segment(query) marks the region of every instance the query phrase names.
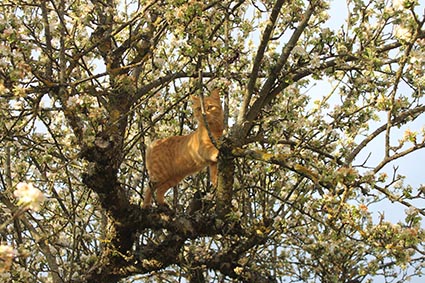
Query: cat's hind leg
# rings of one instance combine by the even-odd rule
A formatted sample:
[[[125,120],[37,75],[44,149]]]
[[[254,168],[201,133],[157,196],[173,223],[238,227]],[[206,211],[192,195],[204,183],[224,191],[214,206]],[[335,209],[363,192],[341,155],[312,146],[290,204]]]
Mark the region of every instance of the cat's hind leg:
[[[152,196],[155,190],[156,186],[156,184],[151,182],[150,181],[148,187],[147,187],[144,195],[144,199],[143,203],[142,208],[148,208],[152,206]]]
[[[179,176],[171,180],[158,184],[155,189],[156,189],[156,198],[155,198],[158,205],[159,206],[165,206],[169,207],[165,200],[165,195],[168,190],[173,187],[177,185],[184,177]]]
[[[150,182],[149,188],[146,190],[142,207],[144,208],[148,208],[152,206],[152,201],[153,195],[155,192],[155,199],[158,206],[167,206],[168,208],[168,205],[165,201],[165,195],[168,190],[172,187],[178,184],[179,182],[182,178],[175,178],[177,179],[167,181],[165,182]]]
[[[156,188],[156,201],[159,207],[160,206],[170,206],[166,203],[165,199],[165,195],[168,190],[175,185],[177,184],[171,184],[171,186],[169,182],[162,184]]]

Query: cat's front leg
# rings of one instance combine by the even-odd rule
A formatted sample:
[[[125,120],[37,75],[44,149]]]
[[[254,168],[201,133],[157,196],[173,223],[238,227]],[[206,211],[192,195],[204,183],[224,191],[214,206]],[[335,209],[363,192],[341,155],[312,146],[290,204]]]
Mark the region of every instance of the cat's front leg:
[[[199,149],[199,153],[202,157],[204,159],[207,161],[213,162],[217,162],[218,160],[219,151],[218,150],[213,144],[207,144],[205,145]]]
[[[210,178],[211,182],[215,188],[216,187],[217,187],[218,174],[218,170],[217,163],[213,163],[209,165]]]
[[[218,159],[219,151],[214,147],[213,151],[212,151],[210,160],[213,162],[216,162],[214,163],[218,162]]]

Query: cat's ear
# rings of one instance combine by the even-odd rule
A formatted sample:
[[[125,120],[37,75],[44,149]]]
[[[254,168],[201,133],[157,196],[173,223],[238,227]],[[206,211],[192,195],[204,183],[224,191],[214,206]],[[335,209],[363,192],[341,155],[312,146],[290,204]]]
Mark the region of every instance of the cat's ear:
[[[220,100],[220,91],[219,89],[215,89],[211,91],[211,93],[210,97],[214,99],[215,100],[221,101]]]

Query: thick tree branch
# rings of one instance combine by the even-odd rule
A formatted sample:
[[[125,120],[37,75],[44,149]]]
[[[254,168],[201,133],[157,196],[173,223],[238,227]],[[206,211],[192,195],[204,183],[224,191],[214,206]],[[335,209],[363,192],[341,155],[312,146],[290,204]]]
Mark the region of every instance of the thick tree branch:
[[[223,274],[243,282],[261,283],[276,282],[276,278],[259,271],[255,267],[251,268],[249,265],[243,266],[238,263],[239,259],[246,255],[246,253],[254,247],[260,246],[266,242],[268,238],[268,234],[270,231],[272,221],[266,219],[256,227],[252,227],[250,231],[244,234],[239,234],[237,239],[228,249],[214,253],[209,258],[201,259],[197,264],[205,265],[211,269],[218,270]]]
[[[247,233],[236,223],[220,221],[215,214],[204,212],[197,212],[195,215],[187,216],[182,215],[178,216],[174,215],[169,211],[165,211],[160,209],[152,210],[145,210],[138,206],[129,206],[127,217],[130,225],[137,231],[142,232],[147,229],[159,230],[163,229],[167,230],[168,234],[164,239],[158,243],[153,241],[141,246],[139,254],[123,254],[119,255],[111,253],[108,258],[101,262],[92,269],[87,276],[87,282],[114,282],[119,279],[123,278],[136,274],[142,274],[163,269],[172,264],[178,264],[180,261],[179,257],[185,242],[189,239],[196,239],[200,237],[219,235],[244,235]],[[114,256],[122,259],[120,261],[114,260]]]
[[[239,148],[234,148],[231,153],[236,157],[247,157],[256,160],[264,162],[281,166],[306,178],[312,181],[313,183],[318,184],[320,183],[323,187],[331,188],[331,185],[326,183],[322,183],[318,174],[303,166],[299,164],[291,164],[294,163],[290,161],[290,157],[294,157],[290,154],[271,154],[263,151],[257,150],[250,150]]]

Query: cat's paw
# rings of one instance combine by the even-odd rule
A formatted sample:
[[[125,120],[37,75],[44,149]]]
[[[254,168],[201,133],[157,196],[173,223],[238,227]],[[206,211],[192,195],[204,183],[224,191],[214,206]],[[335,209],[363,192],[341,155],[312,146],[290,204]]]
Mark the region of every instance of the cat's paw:
[[[147,210],[152,209],[152,204],[148,203],[149,204],[144,204],[142,205],[142,209]]]
[[[212,162],[217,162],[218,160],[219,151],[215,151],[217,152],[213,152],[210,159]]]

